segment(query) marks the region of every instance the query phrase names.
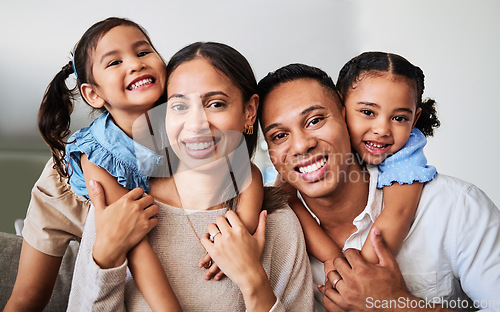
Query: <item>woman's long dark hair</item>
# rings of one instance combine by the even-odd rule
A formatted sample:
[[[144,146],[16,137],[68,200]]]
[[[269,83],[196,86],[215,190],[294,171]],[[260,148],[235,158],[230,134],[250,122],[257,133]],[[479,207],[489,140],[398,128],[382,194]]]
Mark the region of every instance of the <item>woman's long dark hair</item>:
[[[154,49],[151,41],[146,31],[141,26],[134,22],[124,18],[110,17],[91,26],[83,35],[77,44],[73,52],[72,58],[55,76],[48,86],[43,97],[38,114],[38,127],[42,137],[49,147],[51,151],[54,162],[54,167],[61,177],[69,177],[67,165],[64,160],[66,141],[70,133],[70,116],[74,108],[74,101],[79,91],[82,83],[89,83],[95,86],[95,82],[92,75],[92,54],[101,38],[108,32],[115,27],[120,26],[130,26],[135,27],[141,31]],[[66,84],[67,77],[74,73],[77,79],[77,85],[72,89],[68,88]]]
[[[426,136],[432,136],[434,133],[434,129],[440,127],[440,122],[437,116],[437,112],[435,107],[436,103],[433,99],[427,99],[423,100],[422,97],[424,90],[424,74],[422,70],[401,56],[396,54],[381,52],[365,52],[347,62],[340,71],[336,85],[344,100],[355,84],[365,77],[376,76],[386,73],[402,76],[414,82],[417,96],[416,101],[417,107],[422,109],[419,119],[417,120],[416,127]]]

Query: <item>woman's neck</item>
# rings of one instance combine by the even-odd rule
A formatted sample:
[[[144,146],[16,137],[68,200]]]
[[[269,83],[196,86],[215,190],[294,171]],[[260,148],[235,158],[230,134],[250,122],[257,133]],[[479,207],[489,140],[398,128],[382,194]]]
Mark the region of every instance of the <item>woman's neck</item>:
[[[222,208],[224,203],[236,195],[225,158],[211,162],[210,164],[196,168],[187,168],[180,166],[174,174],[172,178],[155,178],[150,181],[151,187],[149,192],[156,200],[175,207],[180,207],[191,210],[206,210]]]
[[[196,168],[186,168],[181,164],[173,177],[176,187],[184,208],[195,210],[202,210],[213,209],[222,207],[223,203],[237,195],[233,185],[233,181],[230,173],[226,158],[223,158],[213,161],[208,164],[200,166]]]

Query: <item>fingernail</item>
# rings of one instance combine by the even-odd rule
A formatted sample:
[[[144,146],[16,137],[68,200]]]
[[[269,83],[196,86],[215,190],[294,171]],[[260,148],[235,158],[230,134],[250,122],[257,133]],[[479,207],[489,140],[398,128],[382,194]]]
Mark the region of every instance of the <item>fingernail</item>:
[[[268,217],[267,216],[267,212],[268,214],[267,210],[264,210],[264,216]]]
[[[94,180],[90,180],[89,183],[89,184],[92,190],[93,188],[93,191],[96,187],[96,182]]]
[[[379,236],[380,234],[381,236],[381,233],[379,228],[375,226],[373,230],[375,235]]]

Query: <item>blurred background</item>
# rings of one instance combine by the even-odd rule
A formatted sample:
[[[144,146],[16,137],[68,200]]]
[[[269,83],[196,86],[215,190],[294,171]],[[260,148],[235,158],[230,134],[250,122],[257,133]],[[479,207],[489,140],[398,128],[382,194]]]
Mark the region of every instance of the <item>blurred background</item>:
[[[0,54],[0,192],[0,231],[14,233],[14,220],[25,217],[31,190],[50,154],[39,135],[36,124],[37,111],[45,88],[59,69],[68,62],[72,49],[86,29],[94,23],[110,16],[128,17],[145,27],[157,49],[166,60],[182,47],[195,41],[218,41],[231,45],[248,58],[259,80],[269,72],[289,63],[299,62],[320,67],[330,74],[335,81],[341,66],[352,57],[366,50],[380,50],[400,54],[423,69],[426,76],[425,96],[436,99],[442,126],[429,141],[425,151],[429,163],[436,166],[438,171],[476,184],[500,207],[500,165],[497,158],[500,153],[500,121],[500,104],[495,91],[499,84],[500,60],[497,53],[500,49],[500,2],[496,0],[378,0],[274,0],[233,1],[229,0],[151,1],[21,1],[0,2],[1,45]],[[80,102],[73,116],[72,130],[76,130],[90,123],[89,109]],[[266,156],[264,143],[255,159],[267,180],[274,179],[274,172]]]

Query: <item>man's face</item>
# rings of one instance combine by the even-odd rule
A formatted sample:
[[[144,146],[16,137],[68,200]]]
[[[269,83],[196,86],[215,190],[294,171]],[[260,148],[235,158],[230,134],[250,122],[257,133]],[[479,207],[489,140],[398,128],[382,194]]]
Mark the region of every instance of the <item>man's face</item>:
[[[324,87],[314,80],[310,79],[299,79],[294,81],[283,83],[271,91],[263,103],[262,120],[262,125],[271,160],[283,179],[308,197],[321,197],[326,196],[335,190],[341,181],[347,181],[349,166],[352,162],[350,141],[344,118],[344,113],[339,110],[336,103],[337,99]]]

